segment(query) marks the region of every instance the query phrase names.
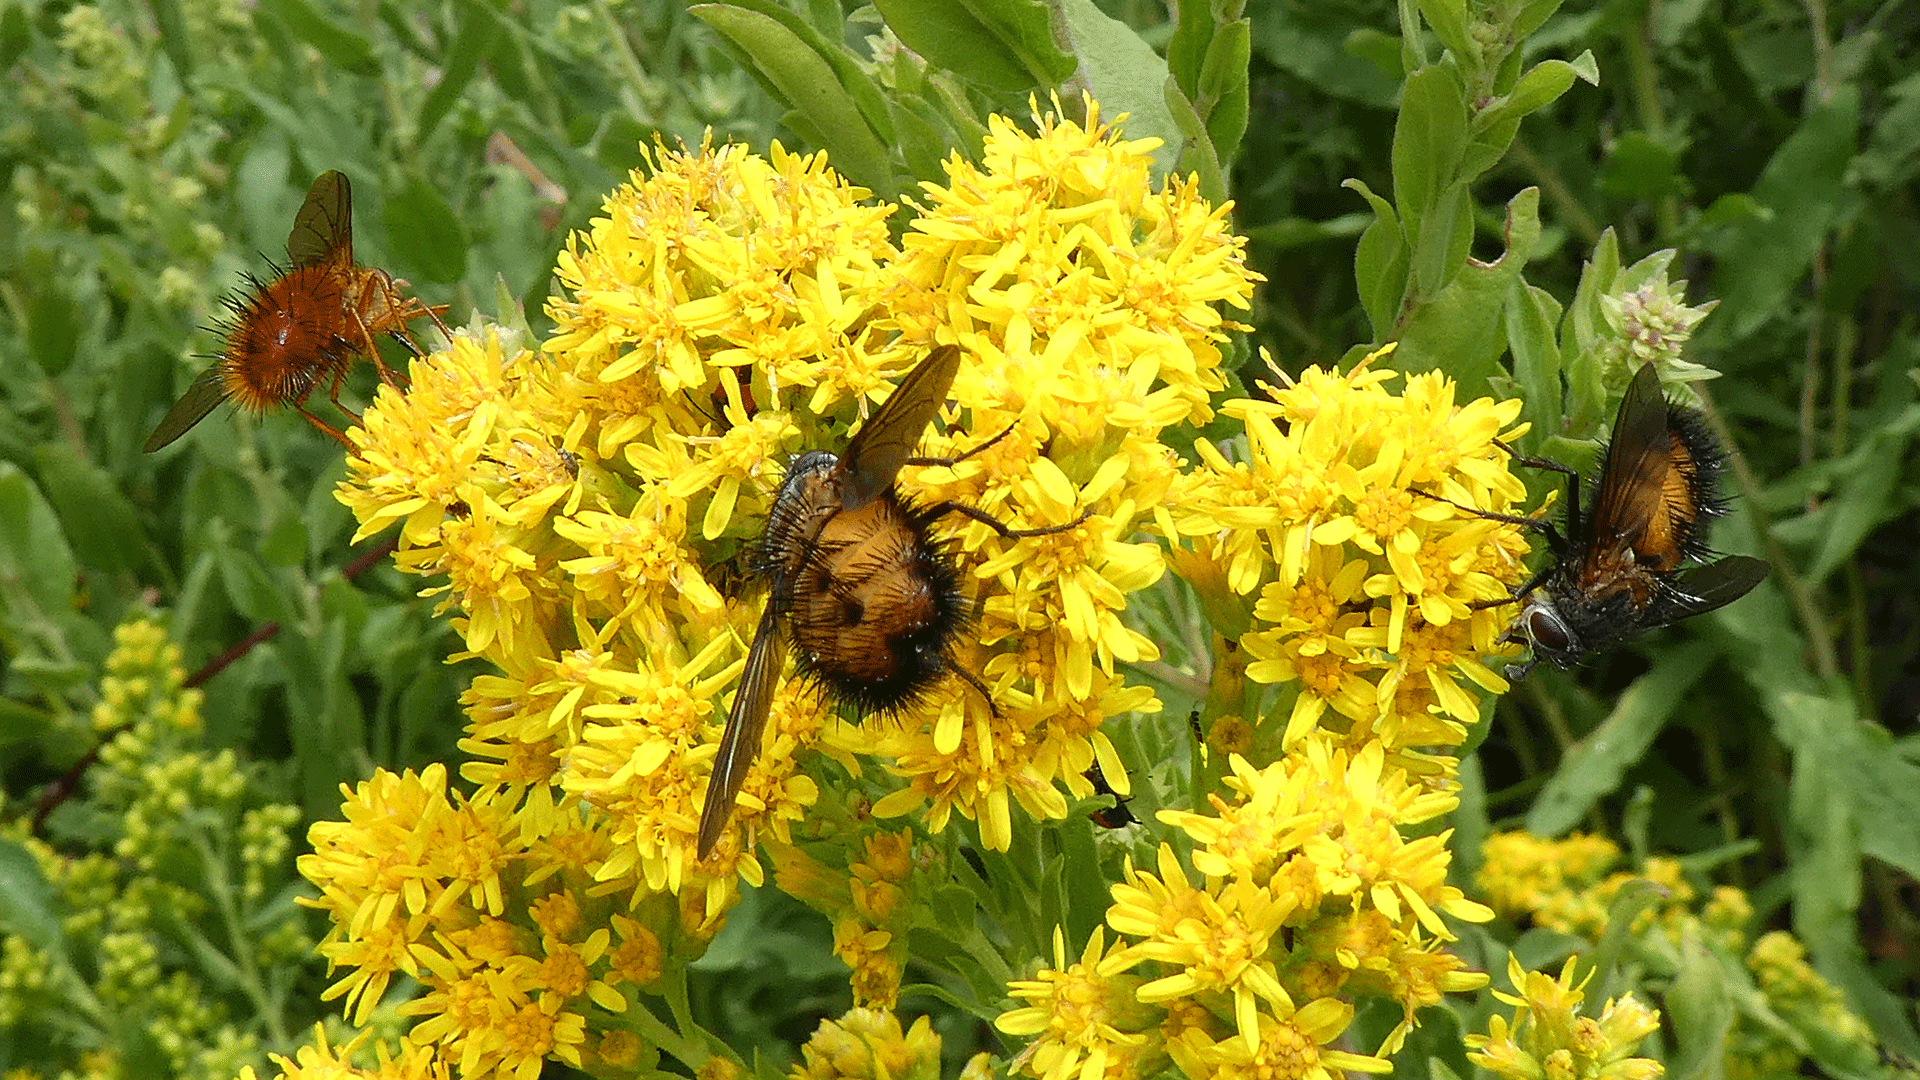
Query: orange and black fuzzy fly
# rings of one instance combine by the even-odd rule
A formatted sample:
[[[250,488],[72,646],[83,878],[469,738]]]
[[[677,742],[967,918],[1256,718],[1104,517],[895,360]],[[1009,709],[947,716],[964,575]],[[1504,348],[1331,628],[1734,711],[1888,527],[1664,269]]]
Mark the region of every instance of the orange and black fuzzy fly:
[[[758,753],[771,704],[790,645],[797,673],[861,714],[890,714],[918,702],[949,673],[959,676],[992,702],[984,683],[956,661],[952,648],[972,613],[950,553],[931,528],[941,518],[959,512],[1011,539],[1060,533],[1081,523],[1029,530],[1013,530],[977,508],[950,501],[919,507],[897,494],[893,484],[903,465],[953,465],[992,444],[984,443],[958,458],[920,458],[912,452],[945,401],[962,359],[957,347],[942,345],[918,364],[840,453],[809,451],[791,462],[775,494],[762,537],[747,553],[747,574],[768,586],[768,603],[759,621],[712,772],[697,838],[698,857],[707,858],[721,837],[750,765]]]
[[[1516,456],[1518,463],[1563,473],[1569,478],[1565,532],[1537,518],[1481,514],[1544,533],[1553,559],[1503,602],[1520,602],[1521,610],[1500,640],[1530,645],[1531,657],[1508,668],[1509,679],[1520,679],[1541,659],[1564,669],[1635,634],[1713,610],[1739,599],[1768,575],[1767,563],[1748,556],[1729,556],[1712,562],[1706,534],[1710,520],[1727,512],[1727,502],[1716,490],[1727,460],[1698,411],[1667,402],[1652,364],[1641,367],[1626,391],[1605,450],[1591,513],[1582,515],[1580,475],[1562,463]]]
[[[357,265],[352,254],[351,193],[348,178],[331,170],[316,178],[299,212],[287,243],[290,266],[267,283],[249,275],[247,292],[224,300],[233,317],[221,327],[225,345],[212,366],[184,393],[142,446],[149,453],[171,444],[226,399],[257,413],[289,404],[318,429],[350,446],[343,433],[305,408],[306,399],[321,383],[330,383],[329,397],[336,407],[343,380],[356,355],[372,358],[383,380],[398,387],[403,381],[380,358],[373,337],[388,334],[415,356],[424,355],[406,328],[409,322],[425,316],[446,336],[442,306],[430,307],[402,292],[408,283],[381,270]]]

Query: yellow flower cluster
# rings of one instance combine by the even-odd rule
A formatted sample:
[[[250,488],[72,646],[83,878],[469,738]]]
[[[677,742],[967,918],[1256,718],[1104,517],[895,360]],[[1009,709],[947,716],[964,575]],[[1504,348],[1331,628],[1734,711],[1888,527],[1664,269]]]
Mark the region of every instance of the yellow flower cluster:
[[[770,841],[765,844],[774,868],[774,882],[784,892],[824,914],[833,925],[834,951],[852,971],[851,983],[855,1005],[860,1008],[893,1009],[897,1004],[908,953],[908,932],[915,914],[927,900],[917,893],[914,875],[916,858],[912,830],[870,833],[863,841],[822,846],[823,854],[847,856],[832,868],[797,846]]]
[[[869,791],[815,776],[861,775],[860,756],[879,756],[901,781],[870,810],[944,829],[954,812],[978,821],[988,846],[1009,847],[1016,803],[1032,818],[1063,818],[1095,761],[1123,792],[1126,771],[1100,727],[1108,717],[1160,707],[1115,665],[1156,658],[1155,645],[1120,622],[1130,596],[1164,574],[1163,549],[1136,534],[1158,521],[1181,464],[1158,437],[1168,425],[1208,417],[1208,395],[1221,387],[1222,302],[1245,309],[1255,280],[1224,215],[1184,182],[1153,189],[1145,144],[1121,141],[1093,112],[1086,125],[1043,118],[1035,135],[996,119],[980,167],[955,159],[897,248],[886,226],[899,207],[873,203],[814,156],[713,147],[653,153],[651,174],[619,189],[559,259],[555,335],[533,350],[495,331],[414,361],[407,395],[383,388],[365,416],[339,495],[367,535],[399,525],[398,565],[426,578],[473,656],[495,666],[467,688],[466,798],[448,792],[445,770],[379,775],[349,795],[345,822],[316,827],[305,871],[334,922],[324,952],[342,974],[331,990],[362,1021],[397,974],[421,980],[414,1033],[473,1075],[526,1075],[541,1060],[631,1059],[639,1044],[596,1045],[589,1004],[611,1013],[696,956],[735,897],[735,880],[764,881],[757,845],[786,851],[802,818],[841,820]],[[955,677],[898,710],[851,725],[809,680],[787,680],[774,696],[763,750],[746,777],[729,834],[704,864],[693,842],[718,738],[764,601],[742,581],[787,461],[804,450],[839,450],[903,373],[944,343],[966,358],[922,455],[971,456],[951,466],[906,465],[896,486],[907,502],[973,506],[1015,530],[1078,523],[1060,533],[1013,539],[957,514],[932,526],[969,602],[951,654],[989,689],[991,702]],[[891,1002],[905,957],[899,884],[871,849],[836,934],[864,1001]]]
[[[1165,425],[1207,415],[1207,394],[1220,386],[1221,301],[1245,307],[1254,280],[1224,216],[1183,183],[1151,188],[1146,143],[1121,142],[1095,114],[1086,126],[1046,119],[1035,136],[996,119],[981,168],[956,160],[896,251],[885,226],[895,207],[867,203],[816,156],[756,156],[734,147],[656,153],[653,176],[619,189],[557,267],[568,297],[551,305],[559,329],[537,355],[467,338],[415,365],[410,394],[383,394],[367,414],[341,495],[368,534],[400,521],[402,567],[437,578],[469,650],[500,667],[468,693],[476,782],[555,789],[591,807],[613,846],[603,877],[639,876],[650,890],[732,876],[761,881],[753,839],[782,839],[821,794],[796,751],[818,745],[852,767],[855,754],[886,757],[906,784],[875,808],[884,817],[921,807],[935,831],[956,811],[979,820],[989,846],[1009,844],[1014,802],[1036,818],[1062,817],[1094,759],[1120,784],[1125,770],[1099,728],[1108,715],[1158,709],[1150,688],[1129,684],[1114,664],[1156,657],[1154,645],[1119,621],[1128,597],[1164,573],[1160,546],[1134,537],[1175,480],[1178,460],[1157,438]],[[1059,534],[1013,540],[959,517],[935,525],[936,539],[958,566],[972,617],[953,653],[991,689],[991,703],[958,679],[865,726],[835,723],[833,705],[807,681],[788,682],[774,700],[764,751],[746,777],[732,833],[702,874],[692,866],[692,839],[715,743],[762,601],[739,588],[743,553],[756,540],[787,459],[806,449],[839,448],[897,376],[945,341],[964,350],[943,435],[929,435],[923,452],[957,454],[1004,435],[957,467],[905,468],[898,490],[916,505],[956,500],[1017,529],[1081,523]]]
[[[1642,929],[1656,919],[1670,927],[1685,919],[1697,895],[1675,859],[1653,855],[1636,871],[1606,872],[1621,858],[1620,848],[1604,837],[1576,833],[1560,839],[1543,838],[1521,831],[1494,834],[1485,841],[1476,883],[1494,911],[1511,918],[1530,918],[1535,926],[1597,941],[1606,928],[1609,909],[1622,888],[1633,882],[1651,882],[1663,888],[1663,898],[1635,929]]]
[[[1775,1066],[1771,1075],[1795,1075],[1810,1071],[1804,1066],[1849,1058],[1862,1067],[1875,1056],[1876,1038],[1871,1026],[1849,1007],[1843,991],[1816,971],[1808,961],[1805,946],[1790,933],[1772,930],[1754,941],[1745,963],[1772,1014],[1785,1021],[1785,1026],[1743,1022],[1734,1030],[1725,1059],[1728,1075],[1742,1079],[1770,1074],[1755,1063],[1770,1062]],[[1808,1053],[1811,1043],[1825,1052],[1816,1057]],[[1798,1031],[1800,1039],[1789,1038],[1788,1031]]]
[[[802,1060],[789,1071],[789,1080],[939,1080],[942,1041],[925,1015],[914,1022],[910,1030],[903,1032],[898,1016],[888,1009],[857,1007],[835,1020],[823,1020],[802,1050]],[[984,1080],[985,1073],[978,1065],[987,1057],[982,1053],[963,1073],[963,1080]]]
[[[1318,735],[1263,770],[1235,755],[1227,784],[1237,795],[1232,803],[1214,796],[1212,814],[1161,811],[1160,819],[1185,831],[1193,841],[1194,883],[1169,845],[1161,845],[1156,874],[1128,866],[1126,883],[1115,886],[1106,922],[1123,937],[1104,955],[1097,934],[1079,963],[1070,967],[1057,941],[1055,968],[1033,981],[1013,983],[1011,993],[1029,1004],[999,1017],[1003,1032],[1041,1036],[1029,1050],[1027,1071],[1044,1080],[1064,1080],[1087,1059],[1084,1076],[1136,1077],[1140,1060],[1168,1054],[1190,1078],[1236,1069],[1281,1070],[1288,1076],[1324,1076],[1340,1070],[1386,1071],[1386,1061],[1329,1048],[1353,1017],[1348,999],[1363,994],[1385,996],[1402,1006],[1405,1014],[1380,1051],[1397,1051],[1418,1009],[1438,1003],[1443,993],[1480,988],[1487,981],[1443,948],[1453,938],[1439,914],[1483,922],[1493,914],[1446,883],[1449,833],[1406,839],[1401,830],[1451,812],[1458,800],[1427,790],[1401,770],[1384,768],[1385,750],[1375,741],[1354,753]],[[1141,1006],[1129,1009],[1113,1000],[1117,992]]]
[[[408,1034],[408,1045],[435,1049],[465,1077],[498,1076],[530,1080],[550,1056],[579,1067],[589,1049],[585,1015],[595,1008],[616,1014],[627,1011],[631,992],[653,990],[665,970],[699,957],[719,923],[704,916],[699,893],[680,905],[671,894],[647,893],[628,881],[605,889],[594,872],[608,858],[607,841],[580,824],[577,806],[570,826],[530,835],[497,799],[448,795],[445,767],[435,764],[418,774],[380,772],[345,795],[344,821],[315,823],[309,837],[315,852],[299,859],[300,872],[322,892],[319,899],[301,901],[332,912],[334,925],[318,950],[334,968],[349,968],[323,995],[342,999],[352,1022],[365,1025],[396,974],[421,981],[427,992],[401,1006],[401,1014],[423,1018]]]
[[[364,1032],[343,1047],[331,1046],[324,1025],[316,1024],[313,1030],[313,1042],[300,1048],[292,1058],[277,1053],[269,1055],[277,1080],[448,1080],[454,1073],[446,1062],[427,1049],[404,1040],[399,1054],[391,1054],[385,1045],[375,1041],[376,1061],[370,1065],[356,1064],[364,1055],[361,1049],[368,1037]],[[253,1066],[244,1066],[237,1080],[258,1080]]]
[[[1467,1035],[1470,1062],[1512,1080],[1539,1080],[1547,1076],[1563,1080],[1651,1080],[1664,1072],[1663,1065],[1652,1059],[1631,1056],[1641,1041],[1659,1028],[1659,1014],[1628,995],[1606,1003],[1597,1019],[1576,1012],[1584,997],[1584,977],[1577,986],[1572,979],[1576,961],[1570,958],[1558,978],[1524,970],[1517,959],[1510,956],[1508,975],[1516,990],[1511,994],[1495,990],[1497,999],[1515,1008],[1512,1021],[1498,1014],[1490,1017],[1488,1035]]]
[[[1742,1008],[1726,1037],[1723,1061],[1728,1076],[1743,1079],[1789,1075],[1838,1060],[1869,1062],[1875,1054],[1871,1026],[1850,1010],[1842,993],[1806,963],[1804,946],[1791,935],[1776,931],[1752,938],[1753,906],[1743,891],[1722,885],[1703,898],[1686,879],[1677,859],[1649,856],[1638,871],[1609,871],[1622,857],[1618,847],[1604,838],[1578,834],[1555,840],[1511,831],[1488,837],[1476,883],[1493,908],[1507,918],[1530,921],[1535,927],[1599,941],[1609,929],[1609,917],[1623,890],[1633,884],[1658,886],[1653,902],[1631,907],[1637,913],[1629,930],[1638,953],[1669,976],[1691,958],[1719,972],[1734,972],[1743,961],[1754,982],[1738,991],[1761,1011]]]
[[[1410,376],[1402,394],[1390,394],[1382,385],[1396,375],[1369,369],[1374,354],[1343,375],[1312,369],[1267,401],[1233,400],[1222,411],[1245,425],[1243,460],[1230,460],[1211,442],[1197,444],[1203,464],[1176,493],[1172,533],[1193,538],[1195,549],[1179,558],[1181,573],[1196,587],[1216,628],[1249,628],[1235,637],[1251,659],[1244,672],[1255,683],[1281,686],[1279,706],[1250,705],[1247,715],[1286,717],[1278,732],[1241,741],[1269,760],[1320,726],[1353,748],[1378,740],[1398,766],[1426,775],[1451,775],[1452,758],[1425,754],[1421,748],[1457,746],[1479,714],[1478,701],[1461,680],[1486,692],[1503,692],[1508,684],[1479,658],[1507,650],[1496,643],[1512,612],[1475,603],[1501,599],[1522,575],[1527,542],[1518,528],[1476,516],[1462,507],[1506,513],[1527,493],[1496,440],[1512,440],[1521,403],[1483,398],[1456,406],[1454,384],[1438,371]]]

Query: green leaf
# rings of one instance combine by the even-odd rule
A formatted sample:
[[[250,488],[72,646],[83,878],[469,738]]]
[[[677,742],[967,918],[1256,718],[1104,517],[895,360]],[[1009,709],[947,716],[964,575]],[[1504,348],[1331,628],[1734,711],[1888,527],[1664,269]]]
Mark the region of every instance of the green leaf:
[[[1631,200],[1650,200],[1684,193],[1690,185],[1680,169],[1682,146],[1671,145],[1644,132],[1630,130],[1613,141],[1602,169],[1601,187],[1608,195]]]
[[[1217,155],[1231,159],[1245,134],[1249,115],[1249,89],[1248,70],[1251,48],[1251,23],[1242,19],[1220,26],[1206,57],[1199,81],[1199,93],[1197,99],[1207,120],[1206,129]]]
[[[1245,230],[1247,237],[1256,246],[1274,251],[1330,240],[1350,239],[1360,236],[1375,218],[1371,214],[1354,213],[1343,215],[1323,221],[1296,217],[1282,218]]]
[[[1383,342],[1392,337],[1407,287],[1409,250],[1403,238],[1399,222],[1392,204],[1372,192],[1365,183],[1357,179],[1347,179],[1342,185],[1361,194],[1374,209],[1374,221],[1363,233],[1357,247],[1355,259],[1356,282],[1362,303],[1369,317],[1375,342]]]
[[[1700,943],[1690,938],[1682,942],[1680,968],[1663,1001],[1676,1034],[1677,1053],[1669,1065],[1667,1076],[1677,1080],[1721,1076],[1729,1036],[1735,1019],[1732,997],[1721,967]]]
[[[458,283],[466,274],[467,239],[461,223],[439,187],[415,176],[385,203],[383,219],[396,263],[404,268],[407,275],[421,280],[442,283]]]
[[[64,441],[35,447],[35,465],[41,484],[57,512],[74,554],[85,565],[114,573],[127,572],[146,563],[149,543],[141,527],[141,516],[113,480],[98,464],[80,457],[73,444]]]
[[[688,9],[741,50],[756,72],[794,112],[786,121],[827,149],[834,169],[884,198],[895,198],[898,190],[884,145],[879,140],[854,96],[842,82],[833,65],[787,24],[762,12],[731,4],[700,4]]]
[[[1074,73],[1075,60],[1058,48],[1050,31],[1046,6],[1033,0],[997,0],[965,4],[942,0],[876,0],[875,6],[901,41],[928,61],[980,85],[1005,93],[1046,88],[1063,82]]]
[[[292,609],[281,587],[265,569],[252,552],[235,547],[221,552],[219,560],[222,582],[230,601],[243,615],[257,623],[289,621]]]
[[[1517,298],[1520,275],[1539,240],[1538,188],[1526,188],[1509,201],[1506,226],[1507,251],[1494,264],[1468,263],[1439,295],[1418,306],[1407,319],[1398,339],[1401,344],[1389,361],[1395,370],[1414,372],[1439,369],[1450,373],[1470,396],[1494,391],[1495,380],[1506,377],[1497,362],[1507,346],[1501,316],[1508,303]]]
[[[1466,181],[1462,179],[1452,183],[1434,204],[1417,219],[1418,231],[1412,256],[1413,295],[1416,303],[1434,297],[1449,285],[1465,264],[1471,249],[1474,207],[1472,197]]]
[[[0,580],[18,588],[31,598],[43,616],[67,609],[77,573],[76,561],[56,515],[33,482],[11,462],[0,461]],[[9,619],[21,619],[26,612],[8,611]]]
[[[1198,173],[1203,197],[1214,203],[1222,202],[1228,197],[1224,172],[1213,143],[1195,106],[1187,100],[1174,79],[1169,78],[1165,84],[1167,104],[1182,133],[1185,151],[1173,167],[1180,173]]]
[[[1479,50],[1474,47],[1470,32],[1470,18],[1465,0],[1419,0],[1419,11],[1443,46],[1454,54],[1461,63],[1472,65],[1479,62]]]
[[[370,41],[367,37],[335,21],[307,0],[261,0],[255,15],[279,21],[294,39],[317,50],[332,66],[351,74],[370,77],[378,76],[380,69]]]
[[[31,45],[33,37],[25,6],[10,2],[0,7],[0,70],[10,70]]]
[[[1059,9],[1067,35],[1088,87],[1107,118],[1130,113],[1124,131],[1129,139],[1158,137],[1164,144],[1153,153],[1154,176],[1165,176],[1179,157],[1183,134],[1165,97],[1169,74],[1165,61],[1127,25],[1106,15],[1090,0],[1061,0]]]
[[[1166,60],[1170,71],[1183,92],[1192,97],[1199,97],[1200,73],[1209,51],[1216,29],[1214,13],[1209,0],[1176,0],[1174,32],[1165,49]]]
[[[1417,72],[1427,67],[1423,27],[1423,22],[1420,16],[1417,0],[1396,0],[1401,43],[1401,69],[1406,72]]]
[[[194,70],[191,46],[192,40],[178,0],[155,0],[152,9],[160,43],[180,80],[184,82],[191,81]]]
[[[1255,20],[1251,30],[1251,47],[1279,69],[1298,78],[1329,96],[1383,110],[1394,109],[1400,85],[1400,42],[1367,25],[1340,19],[1337,12],[1325,5],[1300,5],[1273,9],[1273,16]]]
[[[1755,332],[1774,316],[1795,283],[1807,273],[1816,252],[1852,197],[1845,178],[1857,144],[1861,99],[1860,88],[1849,83],[1818,104],[1773,155],[1751,192],[1755,200],[1773,212],[1770,220],[1745,222],[1716,250],[1719,260],[1716,278],[1723,304],[1702,328],[1701,345],[1722,348]]]
[[[1864,445],[1846,458],[1838,474],[1844,478],[1838,490],[1823,508],[1820,546],[1804,572],[1809,584],[1818,584],[1853,557],[1862,542],[1878,527],[1906,511],[1907,501],[1894,498],[1916,427],[1920,429],[1920,407],[1910,406],[1895,419],[1876,428]]]
[[[1575,826],[1601,798],[1616,790],[1627,769],[1639,762],[1689,688],[1699,679],[1715,656],[1710,645],[1695,643],[1664,653],[1653,669],[1629,686],[1605,721],[1569,749],[1530,809],[1526,819],[1528,831],[1544,836],[1558,836]]]
[[[37,949],[55,956],[64,956],[65,944],[56,904],[54,891],[31,852],[18,841],[8,837],[0,837],[0,927]]]
[[[1620,982],[1624,981],[1624,969],[1630,949],[1637,950],[1635,927],[1640,916],[1671,896],[1669,889],[1643,878],[1634,878],[1621,885],[1608,906],[1603,932],[1587,958],[1597,976],[1588,999],[1603,1001],[1616,997]]]
[[[1512,40],[1524,40],[1538,31],[1561,5],[1563,0],[1524,0],[1522,5],[1512,18],[1509,36]],[[1590,64],[1592,55],[1586,54]]]
[[[59,375],[68,368],[76,354],[82,320],[75,300],[57,279],[41,278],[32,289],[25,317],[27,345],[35,361],[47,375]]]
[[[476,0],[463,5],[463,15],[456,20],[458,29],[443,58],[439,78],[422,102],[416,138],[423,142],[430,137],[479,72],[483,60],[492,52],[498,25],[492,12]]]
[[[1558,300],[1543,289],[1521,282],[1519,293],[1510,298],[1505,315],[1508,348],[1513,360],[1512,374],[1526,405],[1522,415],[1540,432],[1558,430],[1562,392],[1560,380],[1561,360],[1556,332],[1562,310]]]
[[[1521,119],[1556,100],[1570,88],[1578,76],[1578,70],[1574,64],[1560,60],[1548,60],[1536,65],[1525,73],[1511,92],[1478,113],[1473,119],[1473,126],[1477,133],[1505,121]],[[1592,63],[1591,53],[1582,55],[1588,63]]]
[[[1395,129],[1392,156],[1394,183],[1393,201],[1405,223],[1404,230],[1409,236],[1421,236],[1420,221],[1455,183],[1462,154],[1468,138],[1467,109],[1462,88],[1452,67],[1441,65],[1414,72],[1406,81],[1403,92],[1401,110]]]

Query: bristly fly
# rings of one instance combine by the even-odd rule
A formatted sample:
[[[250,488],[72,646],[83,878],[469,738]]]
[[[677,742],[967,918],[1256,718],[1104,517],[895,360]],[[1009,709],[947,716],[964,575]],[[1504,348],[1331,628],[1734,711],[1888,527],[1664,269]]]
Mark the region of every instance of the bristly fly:
[[[1667,401],[1652,363],[1637,371],[1622,401],[1606,446],[1592,514],[1582,516],[1580,474],[1561,463],[1513,455],[1518,463],[1559,472],[1569,477],[1565,532],[1541,519],[1474,511],[1479,516],[1529,528],[1545,535],[1553,559],[1501,603],[1518,602],[1522,607],[1500,641],[1528,644],[1532,655],[1507,669],[1510,680],[1522,678],[1542,659],[1565,670],[1589,655],[1612,648],[1634,634],[1713,610],[1739,599],[1768,575],[1767,563],[1748,556],[1730,556],[1708,563],[1713,553],[1706,541],[1707,524],[1728,509],[1716,489],[1727,459],[1698,411]],[[1681,569],[1687,561],[1706,565]]]
[[[712,771],[697,837],[697,856],[706,859],[720,839],[751,764],[756,756],[790,644],[797,672],[861,714],[888,714],[917,702],[950,672],[964,679],[994,706],[986,686],[954,658],[952,646],[972,615],[949,551],[930,531],[938,520],[954,512],[984,523],[1008,539],[1042,536],[1074,529],[1088,514],[1065,525],[1016,531],[977,508],[949,500],[920,508],[897,494],[894,483],[903,465],[949,466],[978,453],[1013,429],[955,458],[919,458],[912,453],[947,397],[962,359],[957,346],[938,346],[914,368],[839,454],[815,450],[792,461],[776,492],[762,538],[747,553],[747,574],[769,586],[769,597],[755,634]]]
[[[188,388],[150,435],[142,450],[152,453],[175,441],[226,399],[256,412],[290,404],[315,427],[352,448],[341,431],[305,408],[306,399],[321,384],[330,382],[329,399],[347,415],[359,419],[339,404],[339,392],[354,357],[364,354],[374,362],[383,380],[400,387],[405,384],[380,358],[374,343],[375,334],[388,334],[415,356],[424,355],[406,328],[410,321],[426,316],[446,336],[442,306],[428,306],[402,292],[407,283],[382,270],[356,265],[352,248],[351,187],[345,174],[331,170],[315,178],[286,242],[290,266],[267,283],[248,275],[249,291],[224,300],[234,317],[221,328],[225,345],[212,366]]]

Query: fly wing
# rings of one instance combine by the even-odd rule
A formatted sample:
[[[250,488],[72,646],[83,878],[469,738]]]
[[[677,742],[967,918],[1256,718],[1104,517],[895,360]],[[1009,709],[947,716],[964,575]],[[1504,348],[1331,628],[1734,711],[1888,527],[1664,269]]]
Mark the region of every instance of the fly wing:
[[[215,364],[194,382],[173,406],[143,445],[143,452],[154,452],[170,444],[194,426],[225,399],[227,395],[219,364]]]
[[[1770,568],[1764,560],[1746,556],[1729,556],[1707,566],[1679,574],[1654,604],[1654,618],[1657,623],[1667,623],[1712,611],[1742,597],[1767,577]]]
[[[697,856],[703,860],[709,856],[725,828],[749,768],[761,748],[763,733],[785,657],[785,646],[775,605],[770,600],[757,628],[712,771],[697,836]]]
[[[851,439],[839,465],[844,472],[843,489],[846,508],[854,509],[890,489],[900,468],[913,456],[923,434],[947,398],[959,366],[960,352],[957,346],[945,345],[936,348],[899,383],[890,397]]]
[[[352,265],[351,196],[349,179],[342,173],[331,169],[316,178],[288,236],[287,249],[293,267],[297,268],[337,261],[345,265]]]
[[[1668,406],[1652,364],[1643,366],[1628,387],[1616,417],[1588,530],[1587,569],[1593,571],[1596,561],[1619,555],[1621,549],[1635,546],[1664,506],[1671,439],[1668,430]]]

